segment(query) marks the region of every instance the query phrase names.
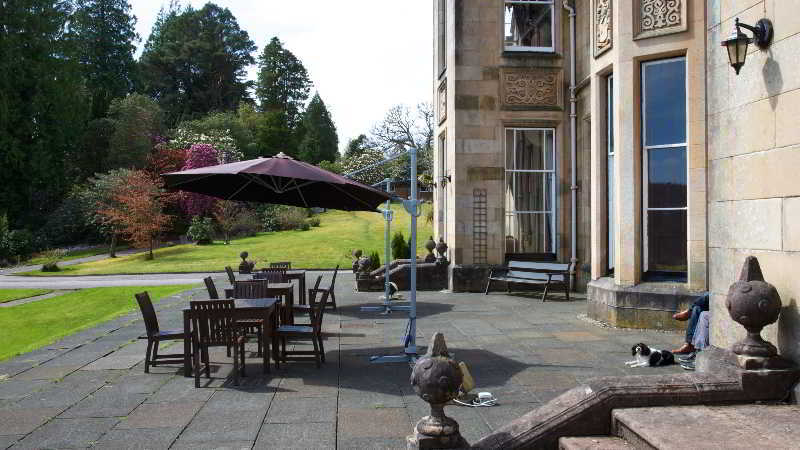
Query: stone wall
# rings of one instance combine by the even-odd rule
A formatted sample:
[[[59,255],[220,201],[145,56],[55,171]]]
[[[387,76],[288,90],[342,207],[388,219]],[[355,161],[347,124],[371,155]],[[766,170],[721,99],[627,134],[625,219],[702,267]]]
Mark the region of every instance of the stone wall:
[[[746,256],[753,255],[758,258],[766,280],[776,286],[782,299],[784,307],[778,323],[764,329],[763,336],[776,344],[782,354],[800,362],[800,318],[797,305],[800,294],[800,196],[800,183],[796,177],[800,162],[800,65],[800,23],[797,12],[800,8],[799,0],[747,1],[732,2],[709,0],[707,13],[708,131],[708,167],[709,277],[712,296],[711,340],[713,345],[726,348],[744,335],[744,329],[734,324],[725,309],[724,302],[729,285],[735,280]],[[738,77],[729,65],[725,49],[719,43],[730,35],[736,16],[743,23],[751,25],[764,16],[773,22],[774,38],[770,48],[764,52],[751,44],[746,62]]]

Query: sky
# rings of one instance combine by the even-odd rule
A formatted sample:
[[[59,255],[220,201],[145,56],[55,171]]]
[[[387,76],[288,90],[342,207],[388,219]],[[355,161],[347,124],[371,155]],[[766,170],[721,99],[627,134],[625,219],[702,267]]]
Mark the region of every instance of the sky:
[[[336,124],[341,148],[352,138],[362,133],[367,134],[374,124],[380,121],[391,106],[402,103],[412,106],[420,102],[432,102],[431,80],[433,69],[433,9],[430,0],[391,1],[387,0],[216,0],[216,4],[230,9],[242,29],[246,30],[258,49],[253,56],[257,58],[272,36],[278,36],[284,45],[302,61]],[[138,45],[137,58],[149,34],[160,8],[168,5],[169,0],[129,0],[137,20],[136,28],[141,40]],[[183,4],[201,8],[207,0],[183,0]],[[249,70],[250,79],[255,79],[256,65]]]

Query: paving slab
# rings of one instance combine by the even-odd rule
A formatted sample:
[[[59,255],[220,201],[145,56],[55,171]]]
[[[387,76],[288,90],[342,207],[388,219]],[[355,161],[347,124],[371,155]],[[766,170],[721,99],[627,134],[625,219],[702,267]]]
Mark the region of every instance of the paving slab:
[[[335,422],[337,417],[337,398],[287,398],[278,399],[270,408],[265,420],[266,423],[282,423],[286,424],[297,423],[322,422]]]
[[[192,420],[199,409],[203,406],[204,402],[177,402],[173,403],[156,403],[150,404],[146,403],[141,405],[129,416],[119,423],[117,428],[122,429],[151,428],[167,428],[184,427]]]
[[[147,394],[137,394],[129,393],[117,386],[104,386],[65,411],[58,418],[87,418],[120,417],[126,416],[139,406],[147,397]]]
[[[0,436],[17,435],[23,435],[28,434],[60,413],[61,409],[57,408],[10,408],[8,409],[0,410]]]
[[[309,423],[303,424],[298,423],[294,424],[264,424],[254,445],[253,449],[336,449],[336,425],[332,423]]]
[[[170,448],[177,450],[250,450],[253,445],[253,441],[235,441],[231,442],[227,441],[209,441],[205,442],[185,441],[180,439]]]
[[[114,428],[107,433],[99,440],[95,444],[93,448],[116,450],[165,450],[169,448],[183,429],[181,428],[128,429],[122,429]]]
[[[144,360],[145,353],[147,346],[146,340],[129,344],[118,350],[106,356],[102,357],[87,365],[81,368],[81,370],[89,370],[130,369],[140,362]]]
[[[193,442],[197,443],[210,442],[238,442],[245,441],[254,442],[264,420],[264,411],[223,411],[203,408],[197,414],[186,429],[182,432],[178,443]]]
[[[14,445],[14,449],[70,448],[86,448],[95,443],[117,423],[118,419],[104,418],[83,418],[81,419],[54,419],[32,433]]]
[[[413,423],[404,408],[339,408],[338,435],[341,439],[358,438],[373,438],[403,437],[409,434]]]
[[[5,436],[0,436],[0,449],[4,450],[10,447],[19,440],[25,436],[23,435],[9,435]]]

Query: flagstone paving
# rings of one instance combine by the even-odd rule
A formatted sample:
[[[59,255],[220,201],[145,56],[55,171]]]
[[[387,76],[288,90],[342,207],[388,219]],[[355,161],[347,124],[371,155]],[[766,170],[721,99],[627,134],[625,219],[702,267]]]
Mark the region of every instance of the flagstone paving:
[[[52,345],[0,363],[0,448],[212,448],[405,448],[405,439],[418,419],[429,413],[427,405],[415,395],[409,383],[410,367],[406,364],[370,364],[369,355],[398,354],[407,322],[402,312],[386,316],[358,311],[361,305],[376,303],[379,293],[352,293],[353,275],[345,274],[337,285],[338,311],[325,313],[327,363],[317,370],[312,363],[291,362],[263,376],[259,358],[247,359],[248,376],[236,387],[227,379],[232,366],[223,349],[211,353],[211,360],[218,363],[199,389],[174,366],[161,366],[143,374],[144,343],[135,339],[145,331],[138,311],[68,337]],[[677,333],[603,328],[582,318],[587,305],[579,295],[568,303],[558,296],[544,304],[534,295],[419,293],[418,343],[424,348],[433,332],[442,332],[456,359],[467,363],[480,391],[491,391],[499,400],[498,406],[478,408],[450,406],[445,411],[460,423],[463,435],[471,442],[593,376],[678,372],[680,367],[626,369],[632,345],[641,341],[660,348],[674,348],[683,338]],[[162,329],[182,327],[180,310],[192,296],[205,299],[204,290],[195,289],[162,300],[156,307]],[[219,286],[228,285],[220,277]]]

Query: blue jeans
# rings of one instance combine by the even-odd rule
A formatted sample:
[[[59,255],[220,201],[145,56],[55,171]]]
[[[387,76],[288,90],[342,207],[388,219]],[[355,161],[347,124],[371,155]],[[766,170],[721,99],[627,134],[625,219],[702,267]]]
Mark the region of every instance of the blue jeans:
[[[701,312],[709,310],[709,294],[707,293],[694,302],[690,308],[691,314],[686,333],[686,343],[692,343],[699,317]]]

